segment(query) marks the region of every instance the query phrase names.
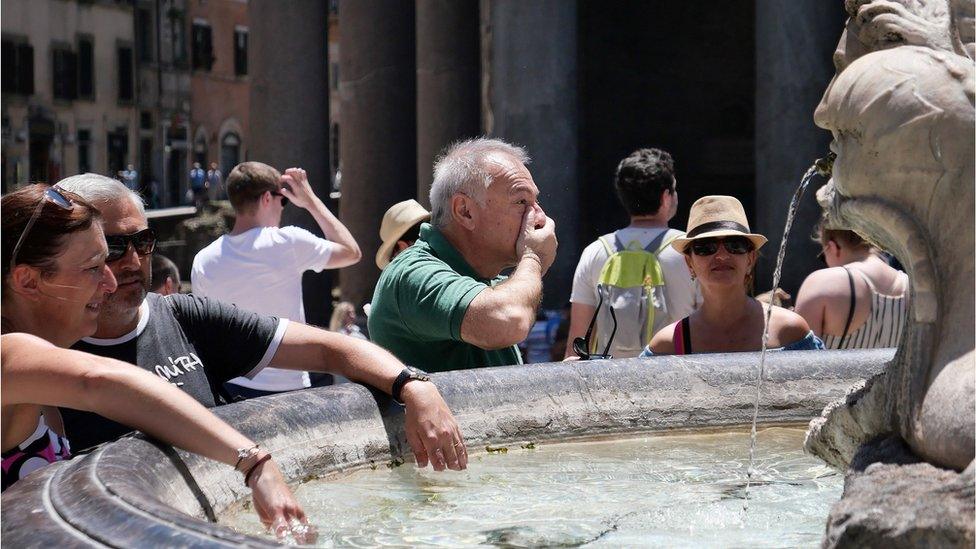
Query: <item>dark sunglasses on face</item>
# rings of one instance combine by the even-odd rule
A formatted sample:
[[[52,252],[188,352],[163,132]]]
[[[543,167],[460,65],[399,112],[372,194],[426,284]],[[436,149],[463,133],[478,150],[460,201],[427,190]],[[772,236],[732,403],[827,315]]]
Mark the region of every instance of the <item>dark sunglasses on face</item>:
[[[269,191],[273,196],[280,197],[282,202],[282,207],[286,207],[289,203],[289,199],[282,193],[277,191]]]
[[[717,253],[719,245],[722,244],[727,252],[734,255],[739,255],[747,253],[753,250],[754,248],[750,240],[744,237],[730,237],[726,238],[712,238],[697,240],[691,244],[691,249],[695,256],[710,256]]]
[[[153,253],[157,240],[156,232],[152,228],[148,228],[141,231],[127,235],[108,235],[105,237],[108,247],[108,254],[105,261],[112,262],[120,259],[127,253],[130,242],[139,256],[144,256]]]
[[[64,210],[71,210],[75,204],[71,200],[64,196],[56,186],[47,188],[15,245],[11,258],[10,268],[11,272],[16,264],[17,256],[26,237],[29,233],[35,223],[45,204],[49,202]]]

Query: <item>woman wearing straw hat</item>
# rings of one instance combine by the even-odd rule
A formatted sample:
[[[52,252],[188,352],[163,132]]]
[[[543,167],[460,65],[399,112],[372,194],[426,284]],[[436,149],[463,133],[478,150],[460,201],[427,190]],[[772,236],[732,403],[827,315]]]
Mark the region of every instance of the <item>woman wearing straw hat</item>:
[[[642,355],[753,351],[761,349],[766,306],[748,295],[759,248],[767,242],[766,237],[751,232],[741,203],[731,196],[706,196],[696,201],[691,208],[686,236],[674,240],[671,245],[684,255],[692,276],[701,285],[702,303],[699,309],[684,319],[666,327],[656,334]],[[803,350],[822,349],[823,345],[800,315],[772,305],[768,349]]]

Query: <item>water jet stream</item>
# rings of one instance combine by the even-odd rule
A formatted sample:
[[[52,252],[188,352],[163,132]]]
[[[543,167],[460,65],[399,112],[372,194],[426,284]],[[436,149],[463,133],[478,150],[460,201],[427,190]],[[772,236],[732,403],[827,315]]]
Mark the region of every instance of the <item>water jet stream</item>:
[[[827,157],[816,160],[805,173],[791,200],[781,242],[776,261],[771,288],[774,293],[779,284],[789,235],[801,199],[805,190],[816,174],[830,178],[835,153],[830,153]],[[771,302],[765,313],[761,351],[756,386],[756,394],[750,434],[749,464],[744,492],[743,511],[748,510],[749,490],[754,472],[754,460],[757,432],[757,422],[769,332],[769,324],[773,306]]]

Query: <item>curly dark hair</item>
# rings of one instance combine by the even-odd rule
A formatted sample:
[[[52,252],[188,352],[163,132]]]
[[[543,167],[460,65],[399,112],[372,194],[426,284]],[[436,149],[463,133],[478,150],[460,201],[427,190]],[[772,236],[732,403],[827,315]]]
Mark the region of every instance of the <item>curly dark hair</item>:
[[[654,148],[643,148],[634,152],[620,162],[616,170],[614,184],[620,202],[631,216],[655,215],[661,207],[661,195],[663,191],[675,192],[674,161],[668,152]]]

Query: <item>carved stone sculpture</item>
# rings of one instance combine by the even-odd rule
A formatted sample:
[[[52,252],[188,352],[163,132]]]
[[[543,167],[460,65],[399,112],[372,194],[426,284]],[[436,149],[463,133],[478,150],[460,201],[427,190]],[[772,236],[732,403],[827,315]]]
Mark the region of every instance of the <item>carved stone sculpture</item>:
[[[822,205],[837,219],[898,257],[911,276],[911,316],[897,355],[885,373],[867,382],[843,402],[835,403],[811,426],[806,447],[832,464],[846,468],[860,444],[890,432],[901,436],[915,454],[934,465],[961,470],[973,461],[976,399],[976,355],[974,351],[974,272],[974,161],[976,118],[974,114],[973,0],[846,0],[849,19],[834,57],[837,72],[817,109],[814,121],[833,134],[834,165],[832,182],[822,197]]]

